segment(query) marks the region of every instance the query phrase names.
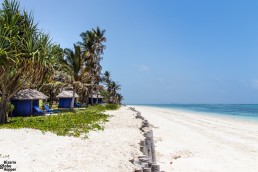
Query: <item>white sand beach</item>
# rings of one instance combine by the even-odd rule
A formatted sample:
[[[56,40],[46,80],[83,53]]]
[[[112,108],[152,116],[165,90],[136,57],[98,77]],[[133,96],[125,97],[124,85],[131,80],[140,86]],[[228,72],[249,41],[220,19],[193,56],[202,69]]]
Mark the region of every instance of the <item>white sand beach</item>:
[[[155,141],[157,162],[163,170],[167,172],[174,171],[206,171],[236,171],[253,172],[258,171],[258,123],[187,112],[158,108],[139,106],[133,106],[148,120],[152,127]],[[16,169],[23,172],[33,171],[38,172],[59,171],[108,172],[132,172],[136,167],[129,160],[137,157],[142,154],[139,150],[139,142],[143,137],[139,129],[141,125],[141,120],[135,118],[135,112],[129,110],[127,106],[115,111],[108,111],[107,113],[112,115],[109,122],[105,123],[105,130],[90,132],[88,139],[84,140],[80,138],[58,136],[48,132],[43,135],[41,131],[30,129],[21,129],[17,130],[3,129],[0,130],[0,163],[4,160],[3,156],[9,156],[7,160],[12,161],[16,161]]]
[[[235,171],[244,172],[254,172],[258,171],[258,123],[239,120],[223,117],[219,117],[181,111],[150,107],[138,106],[134,106],[153,126],[153,130],[155,139],[157,159],[161,167],[161,170],[179,172],[199,171],[230,172]]]
[[[48,132],[44,134],[39,130],[27,129],[21,129],[17,130],[5,129],[0,129],[0,163],[1,165],[3,160],[16,161],[16,171],[21,172],[59,172],[63,171],[72,172],[131,172],[136,168],[129,160],[140,155],[139,142],[142,138],[139,128],[141,125],[141,120],[135,118],[134,113],[126,107],[123,107],[116,111],[109,111],[105,113],[113,115],[108,123],[105,124],[105,130],[101,131],[91,132],[88,139],[84,140],[80,138],[57,136],[54,134]],[[10,156],[7,158],[2,158],[5,156]]]

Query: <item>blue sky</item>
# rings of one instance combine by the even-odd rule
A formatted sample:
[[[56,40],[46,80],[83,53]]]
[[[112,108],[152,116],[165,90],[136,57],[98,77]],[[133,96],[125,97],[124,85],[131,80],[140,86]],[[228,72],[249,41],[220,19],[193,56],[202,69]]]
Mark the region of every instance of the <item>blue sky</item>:
[[[27,10],[33,10],[35,19],[39,23],[39,27],[50,34],[54,42],[58,43],[64,48],[72,48],[73,44],[80,40],[79,33],[98,26],[106,31],[107,43],[103,63],[103,69],[111,72],[112,78],[121,84],[125,103],[133,104],[138,103],[258,103],[258,1],[222,0],[211,1],[203,0],[164,0],[160,1],[154,0],[126,0],[122,1],[116,0],[67,0],[63,1],[57,0],[21,0],[21,6]]]

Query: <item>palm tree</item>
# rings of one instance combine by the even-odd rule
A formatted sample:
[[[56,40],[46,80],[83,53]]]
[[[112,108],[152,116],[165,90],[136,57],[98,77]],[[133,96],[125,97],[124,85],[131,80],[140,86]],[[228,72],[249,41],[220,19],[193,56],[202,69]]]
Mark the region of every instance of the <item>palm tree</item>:
[[[116,98],[117,92],[121,89],[121,85],[120,85],[113,81],[111,81],[108,87],[107,91],[109,92],[110,98],[109,103],[116,103]]]
[[[87,83],[89,84],[87,97],[87,101],[90,94],[91,96],[93,92],[98,92],[99,90],[99,84],[101,81],[101,72],[102,68],[100,64],[100,62],[102,59],[101,55],[102,55],[105,48],[105,45],[103,45],[103,42],[106,42],[106,37],[104,36],[105,32],[105,30],[101,30],[98,26],[96,29],[92,29],[91,31],[82,32],[80,35],[82,39],[82,42],[78,42],[78,43],[82,48],[86,64],[86,67],[88,72],[87,79]],[[92,101],[91,104],[93,104]]]
[[[115,97],[116,97],[116,104],[117,104],[121,105],[123,98],[123,96],[119,93],[117,93]]]
[[[102,79],[103,84],[105,85],[106,89],[105,91],[102,91],[102,94],[108,103],[117,104],[121,104],[122,99],[123,101],[123,96],[119,93],[117,92],[121,89],[121,85],[117,84],[116,82],[112,81],[110,72],[106,71],[107,72],[104,72]]]
[[[112,80],[111,79],[111,75],[109,71],[105,71],[102,78],[102,83],[103,81],[105,85],[108,86]]]
[[[80,90],[78,89],[84,90],[86,89],[86,85],[84,84],[83,79],[87,72],[87,69],[85,63],[83,52],[81,51],[81,47],[78,45],[74,44],[74,51],[68,48],[67,47],[64,51],[64,55],[63,59],[64,69],[63,69],[70,77],[71,78],[67,81],[66,82],[70,83],[72,86],[73,92],[73,96],[70,108],[72,110],[74,109],[75,91],[76,90]]]

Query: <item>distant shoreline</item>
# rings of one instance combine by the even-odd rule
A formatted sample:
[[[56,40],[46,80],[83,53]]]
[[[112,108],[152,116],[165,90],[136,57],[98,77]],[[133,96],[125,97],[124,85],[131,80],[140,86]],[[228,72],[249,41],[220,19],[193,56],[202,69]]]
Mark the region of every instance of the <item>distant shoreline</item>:
[[[256,162],[258,161],[258,146],[257,148],[258,136],[257,134],[258,128],[257,122],[241,120],[214,115],[205,115],[195,112],[190,112],[179,110],[168,109],[146,106],[133,106],[137,110],[147,119],[153,127],[155,146],[156,144],[157,160],[163,170],[168,171],[258,171],[258,166]]]
[[[148,104],[142,105],[138,104],[140,105],[130,105],[133,106],[140,106],[153,107],[165,109],[172,110],[196,113],[206,115],[210,115],[234,119],[237,120],[244,120],[249,121],[258,122],[258,104]]]

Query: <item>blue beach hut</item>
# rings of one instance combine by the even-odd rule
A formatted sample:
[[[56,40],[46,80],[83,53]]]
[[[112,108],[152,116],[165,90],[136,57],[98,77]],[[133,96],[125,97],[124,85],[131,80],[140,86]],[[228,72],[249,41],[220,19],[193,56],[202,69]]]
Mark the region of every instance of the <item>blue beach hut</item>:
[[[11,98],[11,104],[14,105],[14,109],[13,110],[11,116],[29,116],[34,114],[35,113],[36,113],[35,109],[32,107],[37,106],[39,106],[39,100],[43,100],[49,98],[42,93],[36,90],[32,89],[25,89],[18,92],[18,93]]]
[[[59,103],[58,107],[61,108],[70,108],[70,106],[72,101],[73,95],[73,91],[69,90],[66,90],[62,91],[59,95],[58,93],[57,98],[59,98]],[[76,103],[76,99],[80,97],[75,93],[75,100],[74,100]]]
[[[95,94],[93,94],[90,96],[89,97],[88,102],[91,104],[102,104],[103,102],[103,96],[102,96],[99,94],[93,93]]]

